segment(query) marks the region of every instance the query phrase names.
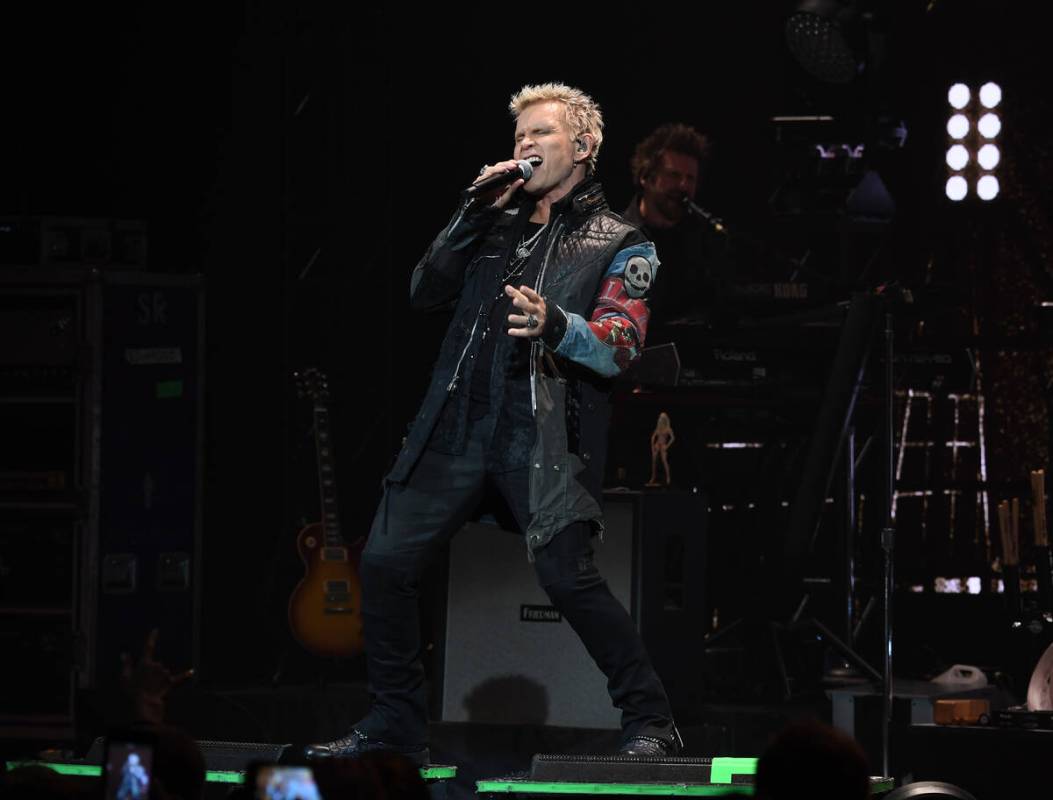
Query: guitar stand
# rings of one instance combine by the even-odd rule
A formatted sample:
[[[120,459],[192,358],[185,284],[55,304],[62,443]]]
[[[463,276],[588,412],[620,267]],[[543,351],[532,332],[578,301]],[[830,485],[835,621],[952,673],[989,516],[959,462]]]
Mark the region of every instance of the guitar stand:
[[[734,620],[705,639],[704,649],[709,651],[734,634],[738,634],[747,648],[751,643],[758,644],[766,641],[771,646],[771,655],[778,677],[783,700],[790,700],[795,694],[794,679],[788,666],[785,652],[785,639],[817,638],[823,642],[849,665],[854,667],[859,678],[834,681],[829,683],[853,683],[868,680],[881,684],[883,676],[849,645],[840,638],[825,624],[814,616],[792,619],[788,622],[780,622],[773,619],[749,616]]]

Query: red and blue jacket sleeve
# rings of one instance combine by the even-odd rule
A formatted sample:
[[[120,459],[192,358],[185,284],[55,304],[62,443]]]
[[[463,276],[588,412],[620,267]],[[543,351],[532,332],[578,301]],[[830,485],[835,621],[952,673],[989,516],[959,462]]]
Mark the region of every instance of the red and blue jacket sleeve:
[[[554,304],[546,309],[548,317],[542,339],[548,349],[558,355],[580,364],[605,377],[613,377],[626,369],[643,348],[649,316],[646,298],[655,279],[659,262],[652,242],[644,242],[621,249],[605,271],[593,311],[589,319],[575,313],[566,312]]]

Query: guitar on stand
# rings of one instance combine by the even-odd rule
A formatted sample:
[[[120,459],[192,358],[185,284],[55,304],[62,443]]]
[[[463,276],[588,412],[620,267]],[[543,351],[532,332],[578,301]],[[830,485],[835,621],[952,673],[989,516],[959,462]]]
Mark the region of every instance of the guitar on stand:
[[[303,647],[316,656],[350,658],[363,650],[363,632],[361,610],[361,585],[351,553],[341,534],[328,406],[329,394],[326,375],[313,367],[296,376],[298,392],[311,400],[322,515],[322,521],[305,526],[298,534],[296,547],[307,571],[289,598],[288,617],[292,635]]]

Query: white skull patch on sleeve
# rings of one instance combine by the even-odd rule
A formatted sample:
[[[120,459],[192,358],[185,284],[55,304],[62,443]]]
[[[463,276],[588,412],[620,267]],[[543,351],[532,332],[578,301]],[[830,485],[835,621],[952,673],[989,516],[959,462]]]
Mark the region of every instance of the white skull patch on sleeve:
[[[651,286],[653,273],[651,264],[647,258],[638,255],[632,257],[627,261],[624,273],[624,281],[626,292],[631,298],[639,298],[645,295]]]

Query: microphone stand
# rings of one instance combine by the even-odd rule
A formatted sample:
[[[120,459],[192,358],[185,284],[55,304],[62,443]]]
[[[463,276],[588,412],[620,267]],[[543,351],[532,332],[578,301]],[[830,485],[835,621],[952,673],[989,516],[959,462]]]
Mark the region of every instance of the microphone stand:
[[[884,467],[886,483],[886,492],[884,508],[884,523],[881,533],[880,542],[884,557],[883,570],[884,619],[883,660],[881,746],[883,775],[890,775],[890,744],[889,737],[893,708],[893,678],[892,674],[893,650],[893,612],[895,525],[892,515],[895,488],[894,429],[894,383],[893,368],[894,346],[893,319],[891,311],[886,311],[884,336],[885,354],[885,420],[885,452]]]

